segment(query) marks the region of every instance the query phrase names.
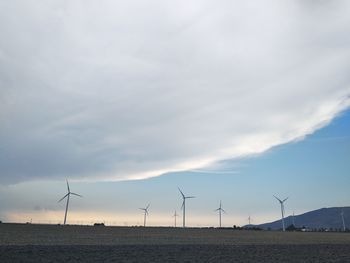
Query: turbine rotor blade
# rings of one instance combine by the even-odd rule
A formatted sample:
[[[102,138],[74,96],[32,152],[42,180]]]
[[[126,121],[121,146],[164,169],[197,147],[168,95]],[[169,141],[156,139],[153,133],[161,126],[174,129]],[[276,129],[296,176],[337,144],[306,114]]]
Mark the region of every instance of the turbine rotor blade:
[[[196,197],[194,196],[189,196],[185,197],[185,199],[194,198]]]
[[[68,192],[69,194],[70,190],[69,184],[67,178],[66,180]]]
[[[80,197],[84,197],[80,195],[72,192],[70,192],[70,194]]]
[[[281,199],[280,199],[274,195],[273,196],[280,202],[282,202]]]
[[[70,194],[68,193],[57,202],[59,203],[60,202],[64,199]]]
[[[226,211],[224,209],[220,209],[225,213],[226,215]]]
[[[183,198],[185,198],[185,196],[179,187],[178,188],[178,189],[180,192]]]
[[[150,204],[148,204],[146,208],[146,211],[150,206]]]
[[[286,198],[281,202],[285,202],[289,197],[286,197],[288,198]]]

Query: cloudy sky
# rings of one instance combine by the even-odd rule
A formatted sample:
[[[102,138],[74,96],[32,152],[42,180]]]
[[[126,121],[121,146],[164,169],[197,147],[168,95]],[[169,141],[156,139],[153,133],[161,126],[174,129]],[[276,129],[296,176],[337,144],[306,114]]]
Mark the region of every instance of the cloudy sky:
[[[273,218],[276,214],[273,206],[269,205],[272,188],[298,183],[305,191],[315,184],[328,185],[337,182],[333,190],[337,198],[312,202],[308,205],[300,201],[295,209],[300,212],[326,205],[345,205],[350,196],[336,191],[342,188],[349,165],[345,156],[349,156],[350,56],[350,1],[324,1],[306,0],[282,1],[175,1],[56,1],[0,1],[0,195],[5,202],[0,204],[0,215],[4,220],[25,221],[30,217],[58,222],[64,208],[55,202],[64,194],[66,177],[85,197],[77,201],[76,214],[72,211],[72,221],[104,220],[122,224],[137,224],[138,208],[152,201],[158,205],[154,212],[154,224],[167,224],[169,210],[179,209],[178,186],[203,197],[193,200],[194,218],[192,225],[211,224],[210,216],[204,217],[207,205],[224,197],[232,207],[231,221],[241,225],[247,214],[257,210],[257,221]],[[233,206],[240,192],[248,187],[251,194],[247,201],[239,200],[240,206]],[[254,202],[254,195],[268,192],[267,201]],[[283,187],[279,194],[296,195],[292,189]],[[325,157],[324,147],[335,151]],[[315,197],[321,193],[322,188],[313,190]],[[295,168],[302,177],[290,172]]]

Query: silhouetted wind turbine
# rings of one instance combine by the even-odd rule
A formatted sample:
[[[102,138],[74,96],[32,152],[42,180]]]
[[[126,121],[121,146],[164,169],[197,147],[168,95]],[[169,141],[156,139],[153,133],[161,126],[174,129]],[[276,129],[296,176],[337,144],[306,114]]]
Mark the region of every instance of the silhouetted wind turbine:
[[[179,187],[178,189],[180,192],[182,196],[183,200],[181,208],[182,208],[183,212],[183,226],[185,229],[185,213],[186,199],[195,198],[194,196],[185,196],[181,190],[180,189]]]
[[[343,226],[343,231],[346,231],[346,229],[344,217],[344,211],[342,211],[341,214]]]
[[[290,197],[288,197],[283,200],[280,199],[274,195],[273,195],[279,202],[281,206],[282,221],[282,225],[283,231],[285,231],[284,216],[285,211],[284,206],[284,202]]]
[[[176,211],[176,209],[173,216],[175,220],[175,227],[177,227],[177,217],[179,216]]]
[[[77,196],[82,197],[81,195],[71,192],[70,189],[69,185],[68,180],[66,180],[68,193],[57,202],[60,202],[67,197],[66,207],[65,212],[64,220],[64,224],[65,226],[66,222],[68,210],[70,195],[74,195]]]
[[[220,199],[220,205],[218,209],[217,209],[213,211],[219,211],[219,226],[221,229],[221,224],[222,212],[226,213],[224,209],[222,207],[222,203]]]
[[[146,216],[148,216],[148,209],[150,205],[149,203],[146,208],[139,208],[139,209],[144,211],[144,228],[146,225]]]

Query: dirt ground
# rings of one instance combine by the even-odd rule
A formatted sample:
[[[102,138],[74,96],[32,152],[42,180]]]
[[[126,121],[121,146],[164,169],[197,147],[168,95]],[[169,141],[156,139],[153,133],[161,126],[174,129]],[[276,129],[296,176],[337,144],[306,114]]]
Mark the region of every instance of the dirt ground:
[[[350,233],[314,233],[262,231],[243,231],[227,229],[169,228],[148,228],[73,226],[7,224],[0,224],[0,262],[350,262]]]

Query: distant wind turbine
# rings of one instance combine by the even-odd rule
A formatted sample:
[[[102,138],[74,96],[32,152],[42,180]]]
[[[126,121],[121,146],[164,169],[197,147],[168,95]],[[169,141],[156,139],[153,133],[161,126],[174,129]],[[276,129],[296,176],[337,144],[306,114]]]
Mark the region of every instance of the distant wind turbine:
[[[251,216],[249,214],[248,220],[250,226],[251,224]]]
[[[273,195],[279,202],[281,206],[282,221],[282,225],[283,231],[285,231],[284,216],[285,210],[284,206],[284,202],[290,197],[288,197],[283,200],[280,199],[274,195]]]
[[[179,216],[176,211],[176,209],[173,216],[175,220],[175,227],[177,227],[177,217]]]
[[[222,223],[221,225],[222,212],[226,213],[226,212],[222,207],[222,203],[220,199],[220,203],[219,208],[218,208],[215,210],[213,211],[219,211],[219,226],[221,229]]]
[[[148,209],[150,205],[149,203],[146,208],[139,208],[139,209],[144,211],[144,228],[146,225],[146,216],[148,216],[149,212],[148,214]]]
[[[70,189],[69,185],[68,180],[66,180],[68,193],[57,202],[61,202],[63,199],[67,198],[65,213],[64,220],[64,226],[66,223],[67,216],[69,203],[70,197],[70,195],[74,195],[77,196],[82,197],[81,195],[71,192]]]
[[[292,220],[293,226],[296,227],[295,222],[295,214],[293,210],[293,215]]]
[[[343,226],[343,231],[346,231],[346,229],[344,217],[344,211],[342,211],[341,214]]]
[[[178,189],[180,192],[182,196],[183,200],[181,208],[182,208],[183,212],[183,226],[185,229],[185,213],[186,199],[195,198],[194,196],[185,196],[181,190],[180,189],[179,187]]]

